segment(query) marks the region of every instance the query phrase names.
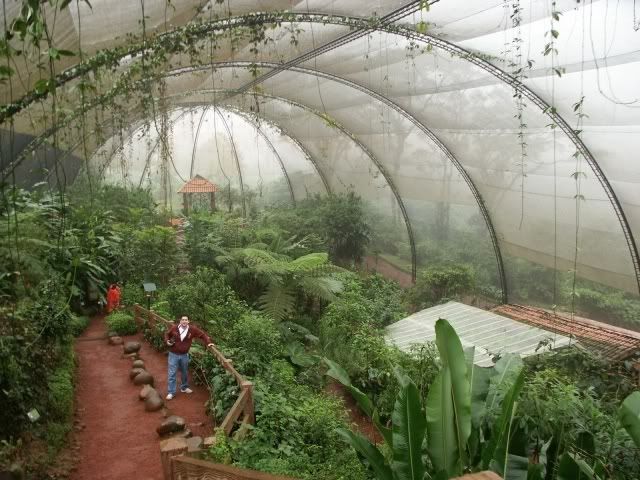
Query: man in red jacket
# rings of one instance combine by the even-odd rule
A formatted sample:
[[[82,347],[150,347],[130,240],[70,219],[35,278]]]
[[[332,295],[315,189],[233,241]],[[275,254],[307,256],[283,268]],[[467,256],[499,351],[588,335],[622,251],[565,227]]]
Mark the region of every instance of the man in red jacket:
[[[176,380],[178,368],[180,369],[182,381],[180,391],[189,394],[193,391],[189,388],[188,381],[189,352],[193,339],[197,338],[204,342],[207,346],[213,345],[210,338],[206,333],[194,326],[189,324],[189,318],[183,315],[180,320],[179,324],[173,326],[165,333],[164,337],[165,343],[169,346],[168,365],[168,393],[166,397],[167,401],[173,399],[176,393]]]

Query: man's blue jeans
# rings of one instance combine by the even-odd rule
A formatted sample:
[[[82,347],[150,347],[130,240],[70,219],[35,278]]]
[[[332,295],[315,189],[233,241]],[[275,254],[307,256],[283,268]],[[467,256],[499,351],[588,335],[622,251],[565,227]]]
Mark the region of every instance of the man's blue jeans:
[[[177,371],[180,369],[182,382],[181,385],[181,391],[189,387],[188,382],[188,375],[189,353],[180,355],[169,352],[168,357],[168,393],[175,396],[176,390]]]

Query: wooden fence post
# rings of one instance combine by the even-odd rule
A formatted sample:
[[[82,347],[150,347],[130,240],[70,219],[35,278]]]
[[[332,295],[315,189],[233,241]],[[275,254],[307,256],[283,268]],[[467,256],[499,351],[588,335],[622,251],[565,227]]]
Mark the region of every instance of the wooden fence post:
[[[171,438],[166,440],[161,441],[160,446],[161,461],[163,470],[164,480],[173,480],[173,476],[171,460],[172,457],[187,453],[188,447],[184,438]]]
[[[248,423],[253,424],[255,420],[254,417],[253,389],[253,383],[246,380],[242,382],[242,389],[246,391],[247,399],[245,403],[244,412]]]

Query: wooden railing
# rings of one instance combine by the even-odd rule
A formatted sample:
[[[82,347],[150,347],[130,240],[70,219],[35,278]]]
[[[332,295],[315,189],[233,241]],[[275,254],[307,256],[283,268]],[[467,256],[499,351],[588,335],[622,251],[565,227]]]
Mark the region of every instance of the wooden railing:
[[[171,458],[171,470],[172,476],[170,480],[276,480],[294,480],[289,477],[277,476],[258,471],[243,469],[226,465],[214,463],[185,456],[176,456]]]
[[[234,377],[240,389],[240,394],[222,422],[221,427],[227,436],[231,433],[236,422],[240,420],[242,424],[253,424],[255,420],[254,414],[253,387],[253,383],[242,377],[233,366],[231,359],[225,358],[221,351],[215,345],[211,345],[206,348],[217,360],[220,365],[229,373]],[[158,323],[163,324],[168,328],[175,324],[150,310],[145,309],[138,304],[134,304],[134,318],[139,327],[149,327],[154,328]]]
[[[238,468],[227,465],[218,464],[182,455],[180,456],[174,456],[170,458],[170,477],[165,477],[169,480],[294,480],[290,477],[278,476],[257,471]],[[466,475],[450,480],[502,480],[502,478],[493,472],[489,471],[485,471]]]

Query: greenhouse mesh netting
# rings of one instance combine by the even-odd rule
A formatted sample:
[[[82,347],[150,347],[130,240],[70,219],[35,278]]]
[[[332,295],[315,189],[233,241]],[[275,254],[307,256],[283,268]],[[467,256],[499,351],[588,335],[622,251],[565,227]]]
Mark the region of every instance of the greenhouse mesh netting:
[[[534,303],[549,308],[575,302],[581,285],[597,283],[623,295],[638,296],[640,273],[636,237],[640,236],[640,39],[639,26],[640,8],[635,1],[506,1],[501,0],[383,1],[278,0],[213,2],[189,0],[90,0],[47,4],[44,24],[36,24],[21,2],[3,1],[3,26],[16,25],[12,38],[3,41],[1,76],[2,184],[30,188],[42,181],[56,189],[91,178],[150,189],[165,208],[180,210],[179,187],[197,174],[238,195],[245,215],[249,204],[293,203],[310,195],[356,191],[369,205],[378,253],[404,266],[414,279],[419,268],[441,260],[441,253],[473,264],[486,290],[502,303]],[[523,265],[531,266],[544,293],[534,300],[523,288]],[[572,292],[561,301],[559,290],[565,284]]]

